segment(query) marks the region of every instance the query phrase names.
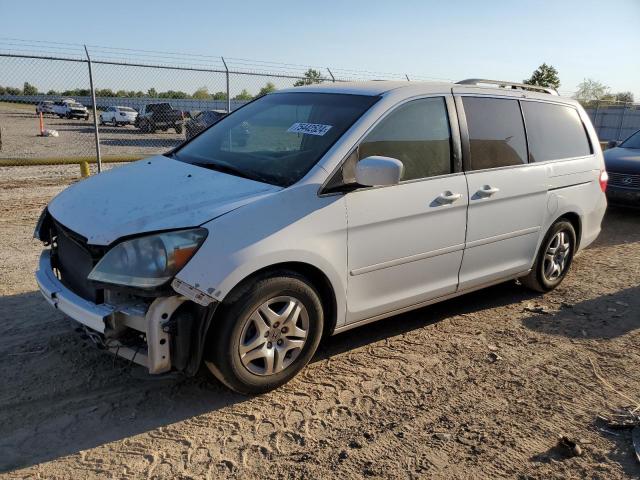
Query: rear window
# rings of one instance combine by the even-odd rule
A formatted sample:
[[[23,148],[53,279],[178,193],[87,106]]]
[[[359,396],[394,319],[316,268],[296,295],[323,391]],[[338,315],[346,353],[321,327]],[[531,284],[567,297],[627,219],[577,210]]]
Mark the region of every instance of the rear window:
[[[529,161],[536,162],[584,156],[592,154],[591,147],[583,124],[576,109],[571,107],[547,103],[528,101],[521,102],[527,130],[530,156]]]
[[[479,170],[527,163],[527,148],[521,111],[517,100],[476,97],[463,97],[463,104],[468,128],[470,144],[470,162],[469,166],[471,170]]]
[[[136,111],[132,108],[126,107],[117,107],[120,111],[127,112],[134,112]]]

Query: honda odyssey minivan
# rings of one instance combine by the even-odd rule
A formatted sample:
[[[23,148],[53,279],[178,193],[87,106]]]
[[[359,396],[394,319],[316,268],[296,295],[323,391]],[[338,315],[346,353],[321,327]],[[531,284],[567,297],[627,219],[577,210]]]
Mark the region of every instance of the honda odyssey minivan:
[[[275,92],[250,102],[170,152],[102,173],[73,185],[54,198],[41,215],[34,234],[46,245],[35,277],[47,301],[82,325],[89,337],[113,353],[140,364],[154,374],[175,370],[194,375],[203,363],[225,385],[244,394],[265,392],[287,382],[309,362],[323,337],[511,279],[540,292],[552,290],[565,278],[575,255],[597,238],[606,206],[607,175],[596,133],[581,105],[548,89],[504,82],[469,80],[456,84],[400,82],[339,83],[300,87]]]

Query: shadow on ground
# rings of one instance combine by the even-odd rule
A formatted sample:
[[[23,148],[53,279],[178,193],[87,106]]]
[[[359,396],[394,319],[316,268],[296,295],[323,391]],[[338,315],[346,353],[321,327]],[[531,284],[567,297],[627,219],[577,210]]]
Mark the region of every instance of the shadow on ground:
[[[0,360],[6,373],[0,396],[0,471],[6,471],[41,463],[213,411],[249,399],[229,391],[204,373],[192,379],[176,374],[150,377],[142,367],[132,365],[96,349],[74,331],[75,324],[50,308],[37,292],[24,294],[0,298],[4,334],[0,341]],[[453,315],[492,308],[531,297],[529,293],[511,282],[490,289],[392,318],[369,326],[326,339],[313,361],[319,361],[364,345],[434,323]]]
[[[590,300],[585,301],[569,306],[565,306],[558,311],[548,315],[535,314],[523,319],[523,325],[530,329],[544,334],[564,336],[570,338],[599,339],[612,339],[626,334],[640,327],[640,286],[636,286]]]

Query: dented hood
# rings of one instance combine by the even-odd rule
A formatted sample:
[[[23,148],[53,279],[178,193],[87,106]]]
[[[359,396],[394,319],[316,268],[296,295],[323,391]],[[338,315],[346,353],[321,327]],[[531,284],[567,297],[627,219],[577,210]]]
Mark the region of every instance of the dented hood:
[[[79,182],[66,189],[51,201],[47,209],[56,221],[87,239],[89,244],[107,245],[122,237],[160,230],[195,227],[248,203],[281,190],[279,187],[199,167],[161,156],[157,156],[113,169]]]

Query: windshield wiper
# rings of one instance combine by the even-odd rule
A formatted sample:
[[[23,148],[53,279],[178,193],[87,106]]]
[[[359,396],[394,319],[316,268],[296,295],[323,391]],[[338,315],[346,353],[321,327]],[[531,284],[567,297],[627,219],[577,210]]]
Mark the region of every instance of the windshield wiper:
[[[205,168],[236,176],[259,182],[265,183],[269,183],[262,178],[256,175],[253,175],[226,163],[217,163],[192,163],[195,165]]]

